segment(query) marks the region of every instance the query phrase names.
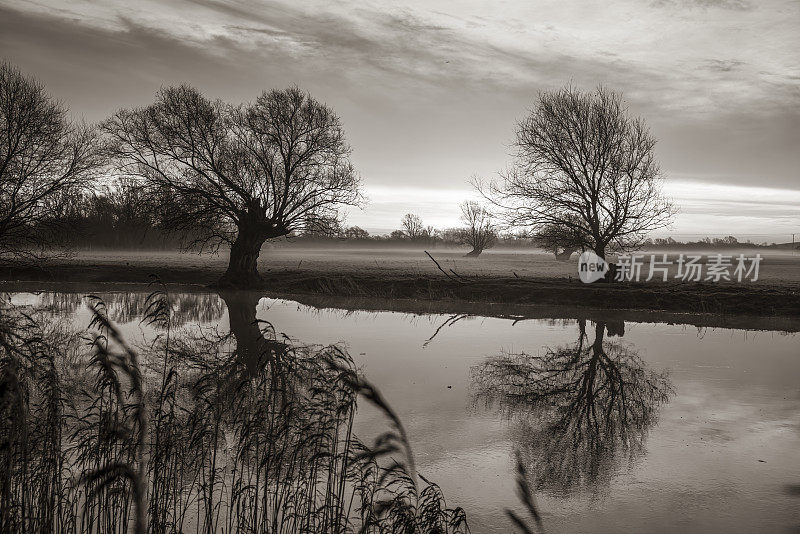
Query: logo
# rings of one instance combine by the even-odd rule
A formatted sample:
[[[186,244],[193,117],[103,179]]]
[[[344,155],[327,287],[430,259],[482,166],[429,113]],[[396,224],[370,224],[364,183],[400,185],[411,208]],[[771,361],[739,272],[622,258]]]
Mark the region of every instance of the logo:
[[[578,273],[582,282],[587,283],[593,283],[603,278],[609,270],[608,263],[592,251],[585,251],[579,256],[578,263]]]

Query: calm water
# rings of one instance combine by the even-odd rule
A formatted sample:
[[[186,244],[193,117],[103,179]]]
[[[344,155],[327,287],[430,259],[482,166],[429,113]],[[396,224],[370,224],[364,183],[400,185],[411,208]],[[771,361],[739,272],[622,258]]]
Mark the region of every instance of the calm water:
[[[271,323],[276,331],[305,344],[343,343],[369,380],[377,386],[407,425],[420,473],[441,485],[449,505],[466,509],[472,533],[508,532],[511,528],[504,509],[520,509],[515,495],[514,456],[517,450],[535,480],[537,500],[548,532],[795,532],[800,526],[800,337],[790,334],[641,323],[597,323],[572,320],[511,320],[499,318],[312,309],[291,301],[247,295],[222,299],[214,294],[173,295],[178,320],[190,329],[193,325],[217,326],[246,337],[254,317]],[[46,307],[53,316],[65,318],[77,329],[85,328],[89,315],[79,294],[14,293],[11,301],[18,306]],[[110,315],[133,342],[146,342],[154,333],[139,324],[146,293],[100,293],[109,304]],[[365,407],[358,414],[356,433],[367,442],[381,424],[378,413]]]

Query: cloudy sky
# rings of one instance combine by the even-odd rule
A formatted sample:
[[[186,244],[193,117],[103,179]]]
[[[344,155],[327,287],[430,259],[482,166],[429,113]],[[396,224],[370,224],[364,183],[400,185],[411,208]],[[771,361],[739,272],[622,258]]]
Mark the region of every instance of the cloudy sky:
[[[774,240],[800,231],[800,4],[797,0],[494,0],[419,0],[338,2],[239,0],[105,1],[0,1],[0,56],[39,78],[80,117],[94,122],[118,108],[148,104],[159,86],[187,82],[214,96],[236,103],[254,99],[263,89],[297,84],[336,109],[343,120],[370,202],[364,211],[351,213],[347,221],[374,231],[391,231],[405,212],[417,212],[428,225],[449,226],[457,223],[457,203],[472,194],[466,181],[472,174],[489,177],[507,164],[515,124],[533,104],[538,92],[571,83],[586,90],[600,84],[623,92],[632,112],[645,118],[659,142],[656,150],[666,177],[666,190],[682,209],[671,232],[676,236],[731,234]]]

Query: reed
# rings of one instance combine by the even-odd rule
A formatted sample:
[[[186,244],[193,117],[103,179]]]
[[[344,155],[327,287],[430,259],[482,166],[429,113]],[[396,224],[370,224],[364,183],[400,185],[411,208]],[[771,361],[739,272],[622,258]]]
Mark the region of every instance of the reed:
[[[448,533],[469,532],[463,509],[448,509],[440,488],[418,473],[404,425],[376,388],[363,378],[343,346],[307,346],[279,335],[270,323],[258,324],[262,341],[257,363],[242,359],[232,335],[211,329],[189,331],[176,326],[173,303],[165,286],[156,279],[145,302],[142,322],[159,332],[151,343],[141,347],[129,346],[98,297],[87,298],[92,314],[88,335],[40,327],[36,318],[3,306],[0,319],[0,532],[47,532],[176,533],[180,532],[329,533]],[[370,446],[358,439],[353,430],[358,405],[363,399],[385,413],[388,428]]]

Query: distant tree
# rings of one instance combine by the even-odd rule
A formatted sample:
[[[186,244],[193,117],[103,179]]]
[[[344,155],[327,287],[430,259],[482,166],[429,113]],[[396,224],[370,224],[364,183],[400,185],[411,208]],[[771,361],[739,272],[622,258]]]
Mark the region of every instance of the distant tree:
[[[408,237],[406,233],[402,230],[395,230],[390,233],[390,239],[395,240],[404,240],[408,239]]]
[[[490,214],[480,203],[473,201],[466,201],[460,204],[461,214],[461,220],[467,225],[463,232],[463,242],[473,248],[466,256],[479,256],[484,250],[493,246],[497,239],[497,234]]]
[[[674,212],[672,205],[660,193],[661,174],[654,155],[655,141],[642,121],[628,116],[620,95],[602,88],[587,94],[569,87],[553,92],[542,93],[535,109],[518,124],[516,135],[516,159],[513,165],[499,180],[486,186],[476,183],[480,191],[498,207],[505,223],[512,227],[524,227],[540,232],[550,227],[567,229],[569,237],[578,236],[582,246],[604,257],[608,249],[625,250],[639,246],[650,231],[667,226]]]
[[[130,248],[141,247],[149,232],[155,232],[159,225],[158,214],[149,201],[144,187],[135,180],[123,177],[100,189],[88,199],[86,232],[90,239],[97,239],[106,246]]]
[[[408,238],[412,240],[417,240],[426,237],[426,230],[419,216],[414,214],[408,213],[401,220],[403,231]]]
[[[73,235],[68,241],[70,245],[77,244],[82,240],[87,238],[87,221],[90,210],[90,199],[95,195],[82,188],[71,188],[57,193],[48,204],[50,211],[49,218],[55,226],[65,229],[70,229]]]
[[[344,231],[338,218],[339,217],[321,216],[314,214],[307,215],[305,223],[302,230],[301,235],[305,237],[322,238],[333,238],[342,235]]]
[[[667,237],[669,238],[656,238],[653,242],[655,245],[660,246],[669,246],[677,244],[677,242],[671,237]]]
[[[466,230],[463,228],[448,228],[443,230],[439,234],[439,238],[445,243],[451,245],[461,245],[466,244],[466,238],[465,234]]]
[[[107,195],[114,207],[116,223],[121,229],[127,229],[127,234],[133,237],[143,237],[146,232],[154,226],[153,211],[146,194],[146,189],[138,182],[129,178],[121,178],[116,181],[112,187],[108,189]]]
[[[162,218],[155,206],[151,203],[145,187],[135,180],[124,177],[95,187],[90,191],[79,190],[62,192],[49,203],[51,212],[50,216],[57,226],[67,229],[72,235],[69,244],[91,248],[154,248],[174,247],[180,244],[163,227]]]
[[[91,128],[70,122],[67,108],[47,94],[43,85],[31,77],[26,77],[15,67],[8,63],[0,63],[0,254],[7,259],[34,255],[36,250],[59,244],[67,237],[62,219],[54,215],[63,212],[61,202],[76,198],[78,192],[89,186],[101,162],[97,149],[97,136]]]
[[[369,232],[357,226],[352,226],[344,229],[344,237],[348,239],[359,240],[364,240],[369,238]]]
[[[216,247],[223,243],[230,244],[229,266],[219,282],[221,286],[246,287],[261,284],[257,261],[263,243],[268,239],[286,235],[322,220],[335,221],[340,206],[360,203],[359,180],[349,160],[350,151],[339,119],[331,109],[296,87],[265,92],[252,104],[236,107],[207,99],[194,88],[184,85],[159,90],[155,103],[145,108],[118,111],[102,125],[108,147],[121,173],[142,178],[159,204],[167,227],[192,235],[191,245]]]
[[[554,254],[557,260],[564,261],[568,261],[573,253],[580,251],[584,251],[586,247],[586,243],[583,235],[570,226],[562,225],[550,224],[545,226],[535,234],[534,238],[538,246]]]

